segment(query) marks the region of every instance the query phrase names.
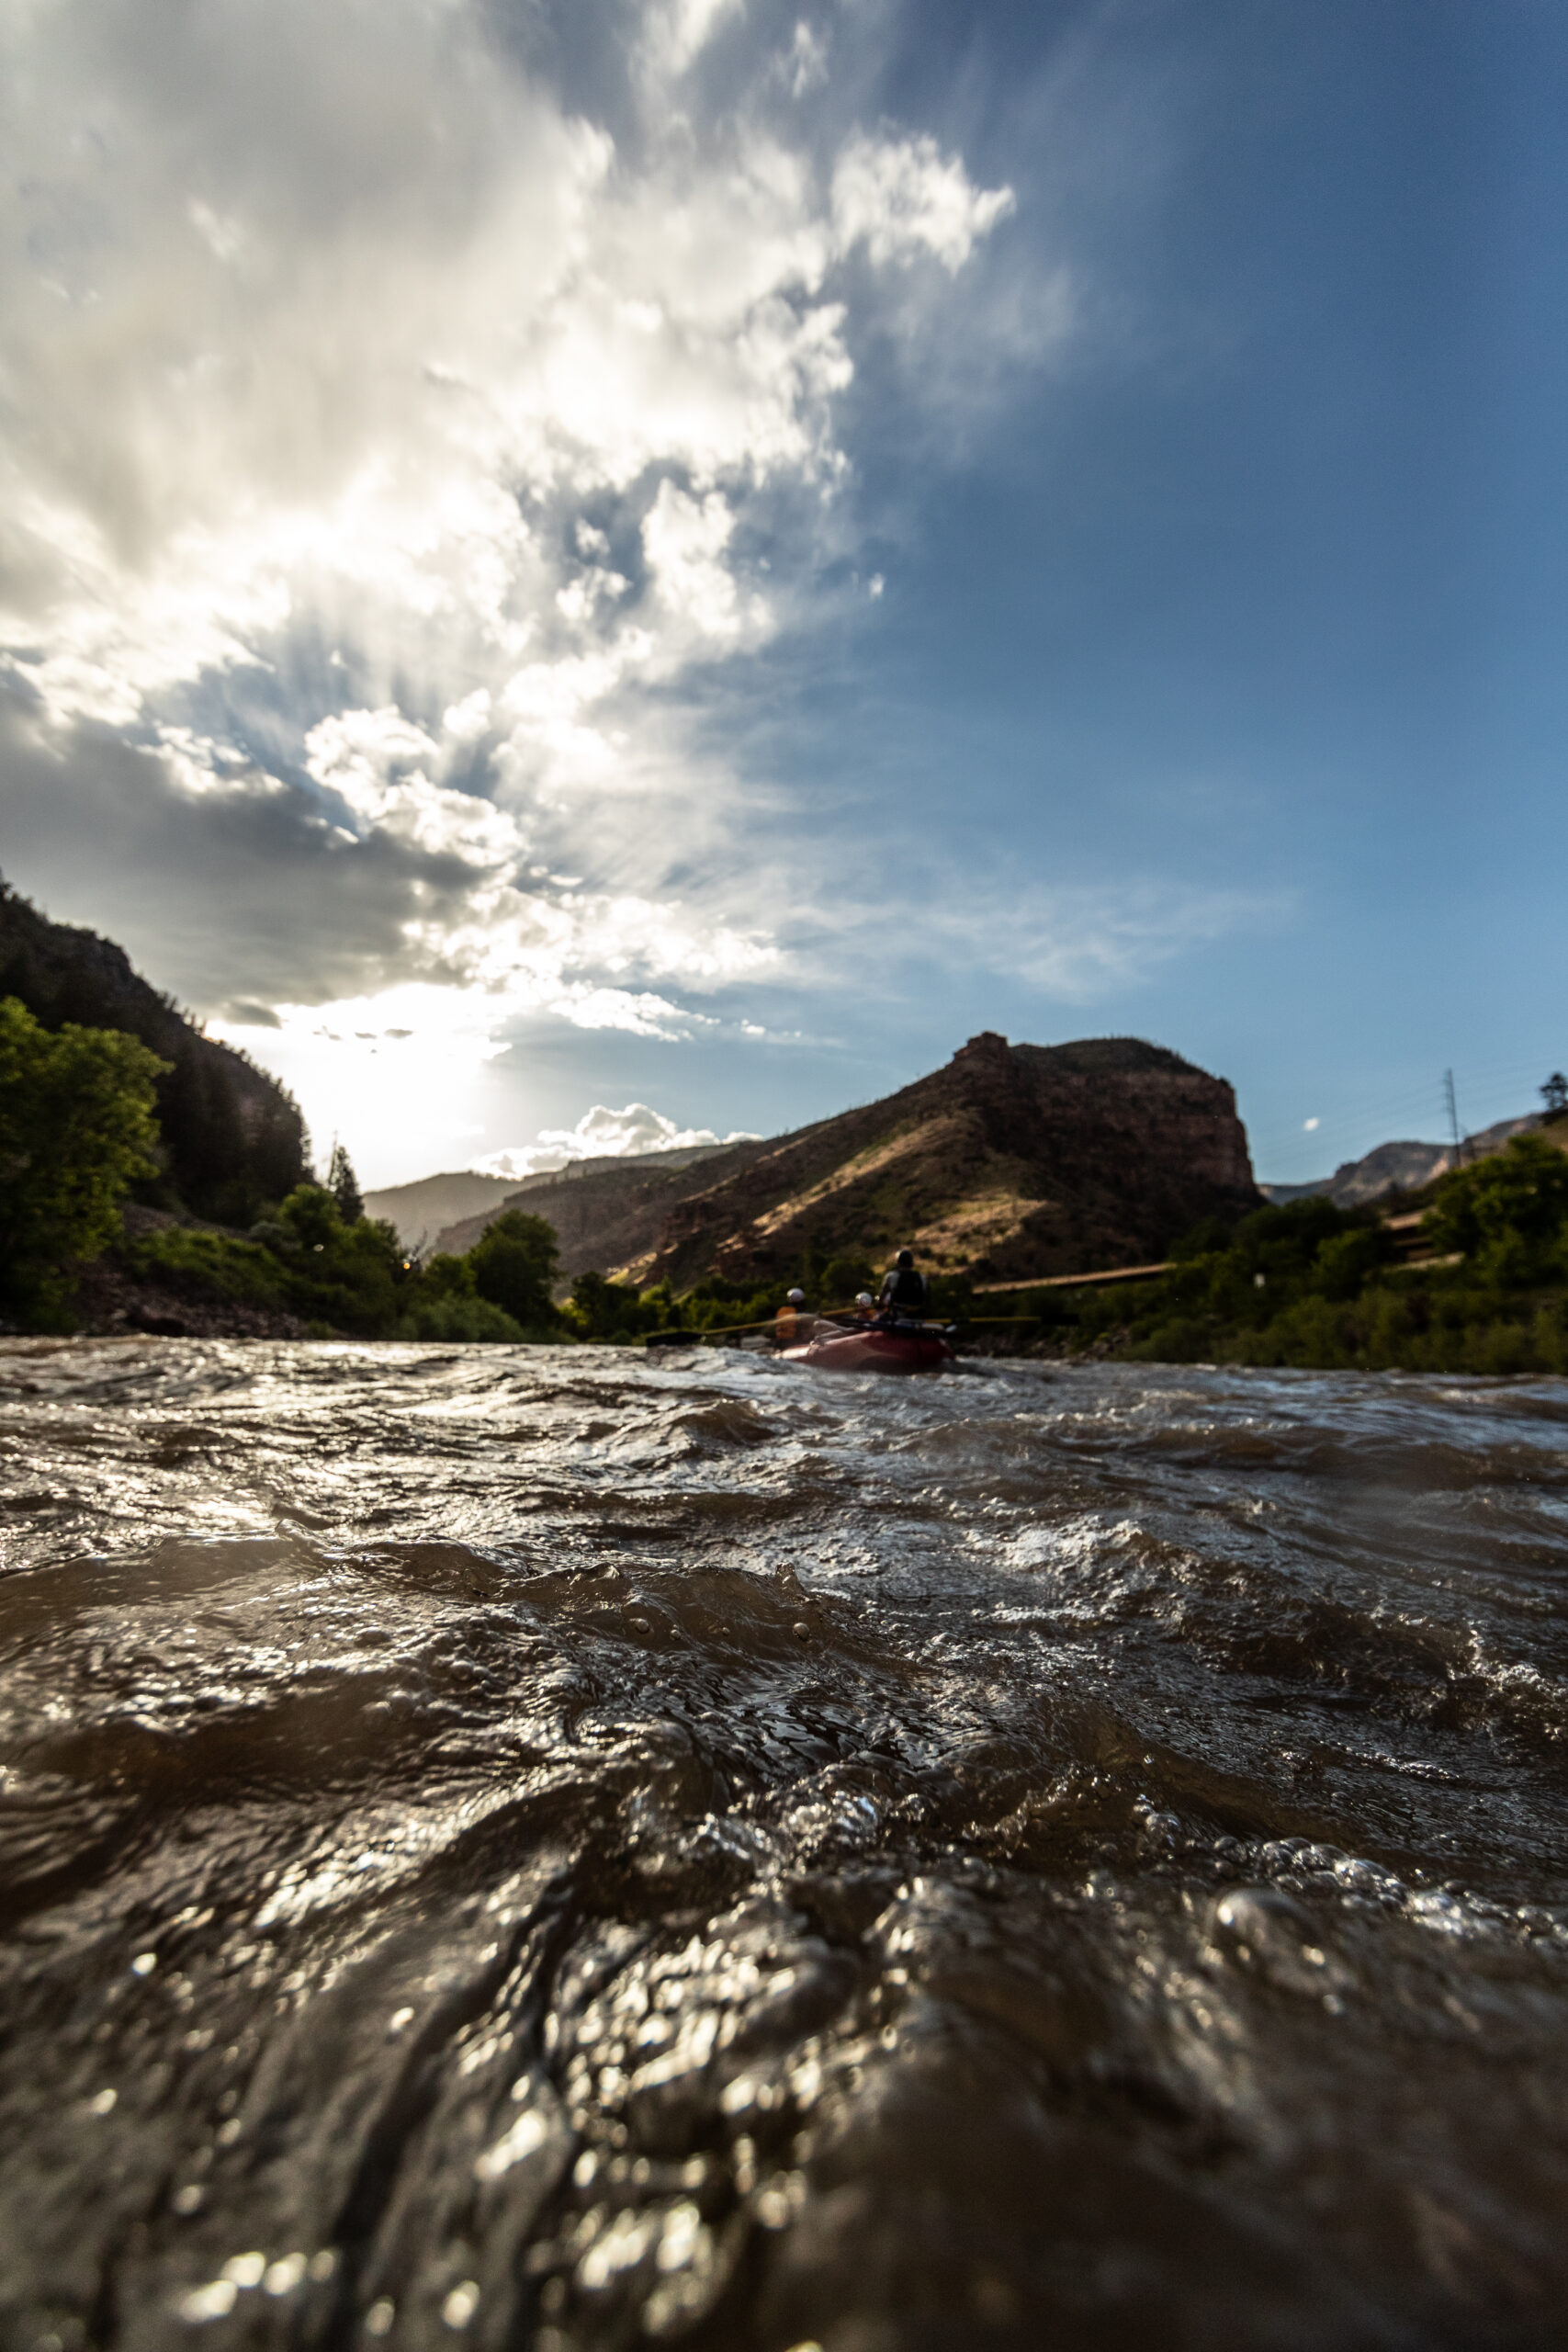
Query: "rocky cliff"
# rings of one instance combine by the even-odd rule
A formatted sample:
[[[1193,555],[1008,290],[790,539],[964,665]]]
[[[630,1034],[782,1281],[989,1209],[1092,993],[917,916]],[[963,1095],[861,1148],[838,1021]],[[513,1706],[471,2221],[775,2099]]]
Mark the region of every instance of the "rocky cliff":
[[[646,1282],[668,1276],[680,1288],[712,1273],[740,1281],[772,1279],[815,1256],[876,1257],[907,1240],[931,1269],[1000,1280],[1145,1261],[1203,1214],[1235,1215],[1259,1203],[1231,1087],[1162,1048],[1125,1038],[1051,1046],[1015,1046],[989,1032],[969,1042],[947,1067],[892,1096],[778,1138],[718,1148],[675,1169],[661,1157],[592,1163],[530,1180],[505,1202],[544,1216],[556,1229],[567,1274],[592,1268]],[[442,1232],[437,1247],[461,1251],[476,1241],[500,1204]]]
[[[682,1287],[707,1273],[766,1279],[799,1263],[805,1254],[878,1257],[907,1242],[930,1270],[1014,1280],[1148,1261],[1204,1214],[1235,1215],[1259,1203],[1232,1088],[1163,1048],[1133,1039],[1095,1039],[1050,1047],[1017,1045],[988,1032],[970,1040],[945,1068],[887,1098],[756,1148],[749,1163],[671,1208],[657,1244],[629,1270],[644,1281],[667,1277]]]

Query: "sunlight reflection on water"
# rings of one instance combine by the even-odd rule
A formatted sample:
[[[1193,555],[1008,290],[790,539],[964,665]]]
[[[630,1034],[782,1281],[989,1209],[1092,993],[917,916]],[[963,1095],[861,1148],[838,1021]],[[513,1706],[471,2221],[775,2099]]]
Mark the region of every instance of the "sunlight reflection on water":
[[[1559,1385],[1117,1369],[972,1371],[914,1385],[837,1378],[739,1355],[130,1340],[0,1344],[0,1841],[7,2041],[0,2062],[0,2311],[17,2345],[465,2343],[566,2352],[658,2341],[766,2352],[1041,2345],[1544,2345],[1561,2340],[1568,2148],[1564,1563],[1568,1395]]]

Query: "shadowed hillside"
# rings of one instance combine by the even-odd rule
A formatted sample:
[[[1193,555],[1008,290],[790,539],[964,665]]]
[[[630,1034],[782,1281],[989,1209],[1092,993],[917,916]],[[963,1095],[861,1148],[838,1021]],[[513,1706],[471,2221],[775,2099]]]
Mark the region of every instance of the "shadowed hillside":
[[[247,1225],[265,1204],[288,1194],[305,1173],[305,1134],[299,1109],[280,1084],[235,1050],[202,1035],[173,1003],[136,973],[123,949],[86,930],[52,922],[0,879],[0,998],[17,998],[45,1028],[56,1032],[67,1023],[129,1033],[171,1066],[158,1080],[156,1112],[166,1163],[166,1191],[198,1216]]]
[[[600,1158],[529,1178],[510,1192],[504,1204],[547,1219],[558,1236],[562,1271],[569,1275],[643,1261],[657,1249],[671,1211],[693,1193],[703,1192],[775,1147],[763,1141],[750,1140],[731,1146],[707,1147],[621,1158]],[[501,1209],[499,1204],[449,1227],[437,1237],[435,1249],[460,1253],[470,1249]]]

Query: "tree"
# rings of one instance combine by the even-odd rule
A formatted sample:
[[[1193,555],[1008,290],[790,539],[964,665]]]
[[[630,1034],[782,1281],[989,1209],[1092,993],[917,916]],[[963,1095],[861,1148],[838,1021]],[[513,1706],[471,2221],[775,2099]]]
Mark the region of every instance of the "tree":
[[[1560,1071],[1552,1073],[1540,1090],[1543,1100],[1546,1114],[1551,1117],[1568,1110],[1568,1077]]]
[[[1568,1156],[1542,1136],[1525,1134],[1513,1136],[1503,1153],[1491,1155],[1470,1168],[1452,1171],[1439,1182],[1427,1224],[1438,1249],[1459,1250],[1473,1259],[1479,1272],[1504,1283],[1543,1280],[1552,1270],[1554,1255],[1568,1226]]]
[[[15,999],[0,1000],[0,1295],[28,1322],[45,1326],[62,1315],[70,1293],[69,1261],[96,1256],[119,1237],[119,1206],[133,1183],[156,1174],[158,1130],[153,1113],[156,1084],[167,1066],[129,1034],[68,1024],[51,1034]]]
[[[333,1148],[327,1183],[336,1202],[341,1217],[346,1226],[359,1222],[364,1214],[363,1199],[346,1148],[335,1141]]]
[[[558,1318],[550,1295],[559,1262],[555,1229],[543,1218],[513,1210],[497,1216],[468,1254],[477,1292],[525,1327],[548,1326]]]

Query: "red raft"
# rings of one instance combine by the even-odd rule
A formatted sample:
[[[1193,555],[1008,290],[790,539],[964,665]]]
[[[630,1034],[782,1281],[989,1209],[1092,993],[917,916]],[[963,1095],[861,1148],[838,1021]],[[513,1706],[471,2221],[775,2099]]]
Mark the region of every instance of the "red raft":
[[[891,1326],[838,1327],[820,1325],[809,1341],[780,1350],[782,1359],[817,1368],[857,1373],[880,1372],[902,1374],[940,1370],[943,1363],[954,1359],[954,1351],[944,1333],[928,1327],[907,1324]]]

